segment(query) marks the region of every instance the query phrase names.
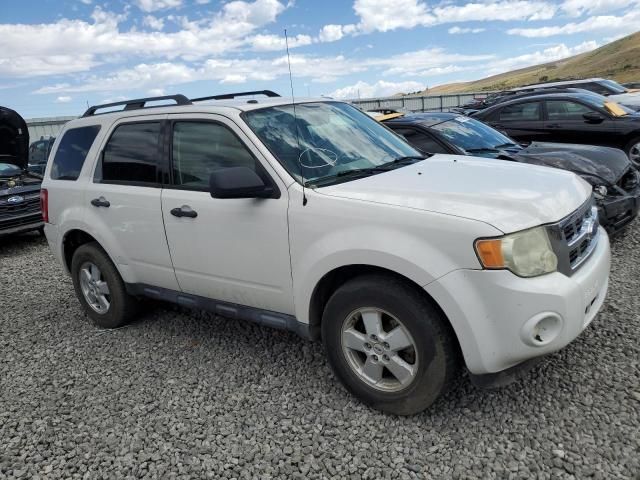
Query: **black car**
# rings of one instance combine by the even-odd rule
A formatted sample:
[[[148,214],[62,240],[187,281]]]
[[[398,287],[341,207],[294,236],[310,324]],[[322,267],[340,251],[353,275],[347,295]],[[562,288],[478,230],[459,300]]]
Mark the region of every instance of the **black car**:
[[[29,148],[29,152],[28,171],[42,175],[43,175],[49,154],[55,141],[55,137],[45,138],[41,137],[40,140],[32,142]]]
[[[29,136],[26,123],[22,117],[14,111],[0,106],[0,236],[33,230],[41,230],[43,226],[40,204],[40,189],[42,177],[38,175],[28,171]]]
[[[617,149],[584,145],[533,142],[527,145],[522,145],[487,125],[471,118],[453,113],[435,112],[402,116],[383,121],[385,125],[402,136],[415,147],[426,153],[433,154],[438,153],[472,155],[565,169],[578,174],[592,185],[599,209],[601,224],[612,234],[617,233],[637,216],[640,200],[640,173],[630,162],[623,152]]]
[[[501,103],[475,113],[471,117],[482,121],[507,134],[518,141],[539,141],[608,146],[624,150],[636,167],[640,167],[640,114],[626,107],[610,101],[606,97],[590,92],[582,93],[553,93],[541,94]]]

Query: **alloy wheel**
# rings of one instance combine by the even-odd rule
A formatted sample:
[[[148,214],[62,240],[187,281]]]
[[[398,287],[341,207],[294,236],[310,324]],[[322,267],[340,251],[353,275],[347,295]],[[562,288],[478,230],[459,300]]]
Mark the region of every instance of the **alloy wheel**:
[[[105,314],[109,309],[111,301],[111,297],[109,287],[107,283],[104,279],[103,275],[98,266],[91,262],[85,262],[81,267],[79,271],[79,281],[82,293],[88,305],[96,312],[100,314]]]

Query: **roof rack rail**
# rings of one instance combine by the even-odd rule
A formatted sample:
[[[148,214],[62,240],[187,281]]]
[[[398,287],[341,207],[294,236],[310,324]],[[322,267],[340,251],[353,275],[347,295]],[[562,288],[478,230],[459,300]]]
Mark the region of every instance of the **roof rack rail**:
[[[159,107],[160,106],[146,107],[147,102],[167,100],[174,100],[177,105],[190,105],[191,101],[186,96],[179,94],[175,95],[142,98],[91,106],[85,112],[81,117],[86,117],[96,115],[96,111],[101,109],[124,105],[123,111],[130,110]],[[110,113],[109,111],[104,113]],[[166,105],[159,105],[164,106]]]
[[[234,99],[237,97],[259,95],[263,95],[267,97],[280,97],[280,95],[270,90],[262,90],[260,91],[251,91],[234,93],[224,94],[202,97],[191,99],[192,102],[211,100],[227,100]]]

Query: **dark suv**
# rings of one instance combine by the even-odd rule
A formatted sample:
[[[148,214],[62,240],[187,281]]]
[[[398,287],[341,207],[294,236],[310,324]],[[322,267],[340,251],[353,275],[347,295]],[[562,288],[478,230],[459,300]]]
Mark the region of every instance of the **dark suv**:
[[[26,123],[22,117],[14,111],[0,106],[0,237],[9,234],[42,229],[43,225],[40,204],[40,195],[41,177],[28,171],[29,136]]]

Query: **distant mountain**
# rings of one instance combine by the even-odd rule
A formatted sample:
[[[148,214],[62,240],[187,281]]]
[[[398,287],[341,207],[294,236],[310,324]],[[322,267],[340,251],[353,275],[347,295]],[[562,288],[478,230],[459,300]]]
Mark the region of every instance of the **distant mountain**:
[[[533,66],[489,77],[476,81],[447,84],[428,89],[428,94],[438,94],[472,92],[478,92],[486,90],[502,90],[530,84],[572,79],[598,77],[610,78],[621,82],[640,81],[640,31],[605,45],[592,51],[549,63]]]

